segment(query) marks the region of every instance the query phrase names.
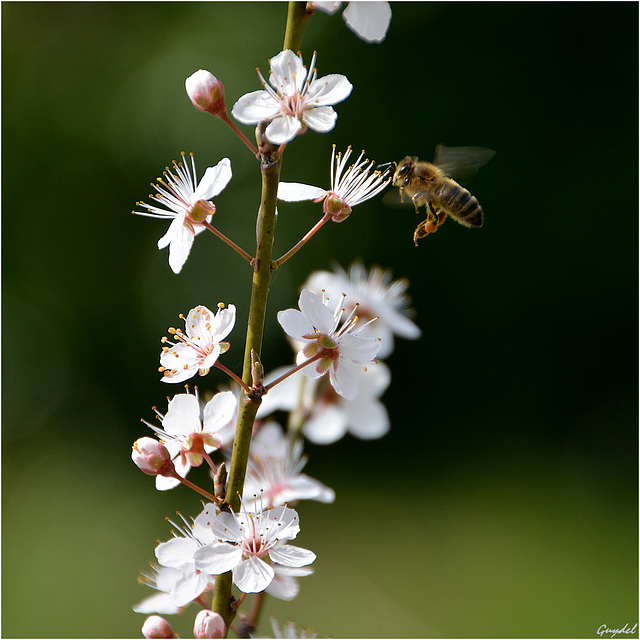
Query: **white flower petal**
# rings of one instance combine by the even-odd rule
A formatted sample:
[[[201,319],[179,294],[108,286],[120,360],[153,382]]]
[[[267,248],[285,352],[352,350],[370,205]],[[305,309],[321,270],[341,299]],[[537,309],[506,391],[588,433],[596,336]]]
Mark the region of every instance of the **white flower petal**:
[[[254,556],[242,561],[233,571],[233,581],[240,590],[245,593],[255,593],[263,591],[267,588],[274,578],[274,571],[268,564],[256,556]]]
[[[352,370],[355,366],[346,359],[340,358],[337,369],[332,366],[329,370],[329,376],[331,384],[336,392],[345,399],[352,400],[358,396],[359,388],[352,374]]]
[[[220,309],[216,314],[211,324],[210,332],[214,341],[219,341],[224,339],[234,327],[236,316],[236,309],[234,305],[230,304],[227,308]]]
[[[274,548],[269,551],[269,555],[272,560],[277,563],[289,567],[300,567],[308,565],[314,562],[316,558],[315,554],[309,550],[287,544]]]
[[[204,430],[208,432],[216,432],[228,426],[230,422],[235,422],[235,418],[238,410],[238,402],[234,393],[230,391],[216,393],[204,407]]]
[[[343,17],[348,27],[362,39],[368,42],[381,42],[386,36],[390,23],[392,15],[390,4],[385,1],[359,1],[357,2],[350,2],[343,13]]]
[[[180,607],[185,606],[201,595],[207,586],[208,582],[208,577],[204,574],[198,573],[194,572],[185,573],[176,583],[170,594],[170,600],[176,605]]]
[[[224,542],[215,542],[199,548],[194,555],[195,565],[197,569],[214,575],[218,575],[234,569],[242,560],[242,549],[235,545]]]
[[[333,314],[317,295],[307,289],[303,289],[300,294],[298,304],[301,311],[310,322],[320,331],[324,333],[329,333],[333,330],[334,318]]]
[[[186,436],[193,432],[197,432],[202,431],[200,417],[200,409],[198,401],[195,395],[189,394],[177,394],[169,401],[168,410],[162,421],[163,430],[168,434]]]
[[[293,202],[309,200],[316,200],[326,195],[327,191],[315,186],[298,183],[294,183],[280,182],[278,186],[278,199],[289,202]]]
[[[366,338],[349,334],[343,335],[340,341],[340,355],[346,357],[351,358],[360,362],[368,362],[373,360],[376,356],[380,348],[381,341],[376,338]]]
[[[261,121],[273,118],[279,113],[279,104],[266,90],[258,90],[244,95],[235,103],[232,109],[232,116],[238,121],[244,124],[256,124]]]
[[[134,612],[145,614],[151,614],[155,613],[169,615],[179,613],[179,607],[172,602],[169,593],[154,593],[154,594],[144,599],[132,608]]]
[[[155,483],[157,491],[165,491],[170,490],[178,486],[181,482],[177,479],[159,475],[155,477]],[[183,477],[187,474],[183,474],[179,472],[177,473]]]
[[[346,99],[352,91],[353,86],[344,75],[338,74],[330,74],[318,79],[311,85],[307,94],[307,101],[315,106],[320,107],[332,105],[336,104]]]
[[[155,550],[155,554],[158,561],[162,566],[179,569],[192,566],[194,553],[198,548],[198,544],[194,539],[178,537],[158,545]]]
[[[330,15],[334,14],[340,7],[342,3],[340,1],[332,0],[314,0],[313,5],[314,8],[322,11]]]
[[[194,204],[200,200],[208,200],[217,195],[223,190],[230,180],[232,175],[230,160],[224,157],[215,167],[209,167],[205,173],[190,199],[190,203]]]
[[[353,402],[345,402],[343,406],[348,417],[349,427],[349,432],[357,438],[365,440],[376,439],[385,435],[389,430],[390,426],[390,422],[387,410],[383,403],[376,399],[368,397],[361,393],[362,399],[359,395]]]
[[[307,72],[300,57],[290,50],[285,50],[270,59],[270,73],[269,82],[283,95],[291,95],[300,91],[305,81]]]
[[[277,317],[278,321],[287,335],[297,340],[301,340],[303,335],[313,333],[314,327],[310,320],[300,311],[293,309],[289,309],[278,312]]]
[[[301,123],[297,118],[287,115],[285,116],[279,116],[275,117],[265,130],[265,135],[268,141],[276,145],[280,145],[291,141],[298,133],[302,127]]]
[[[169,247],[169,264],[174,273],[179,274],[188,257],[195,238],[194,234],[183,224],[175,227]],[[177,219],[170,225],[174,226]]]
[[[337,118],[337,114],[331,106],[323,106],[305,111],[303,118],[308,127],[314,131],[320,133],[326,133],[334,128]]]
[[[346,415],[340,406],[330,405],[323,410],[314,413],[310,419],[306,421],[303,427],[302,432],[306,438],[315,444],[324,445],[333,443],[341,439],[347,432],[347,420]]]

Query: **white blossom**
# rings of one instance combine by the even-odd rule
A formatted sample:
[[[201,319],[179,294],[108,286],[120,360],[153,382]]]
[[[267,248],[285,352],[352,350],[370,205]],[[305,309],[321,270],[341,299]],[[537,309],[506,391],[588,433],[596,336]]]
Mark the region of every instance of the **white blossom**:
[[[380,43],[385,39],[391,20],[392,14],[389,2],[383,1],[352,1],[347,4],[342,16],[348,28],[364,41],[371,43]],[[312,2],[313,7],[329,14],[333,14],[340,8],[341,2],[332,0],[328,1],[319,0]]]
[[[340,297],[333,303],[325,295],[321,298],[307,289],[303,289],[299,298],[299,310],[289,309],[278,312],[278,321],[289,336],[305,345],[298,354],[297,361],[298,365],[313,357],[318,358],[302,369],[304,374],[312,378],[317,378],[328,372],[331,384],[337,393],[347,399],[354,399],[359,393],[354,371],[364,364],[372,362],[380,347],[380,340],[376,338],[368,338],[358,335],[366,324],[358,323],[357,302],[341,325],[343,314],[345,310],[344,297]],[[330,303],[335,305],[333,313],[328,307]]]
[[[187,167],[184,152],[180,163],[173,162],[174,174],[167,167],[162,178],[157,178],[157,183],[151,183],[158,194],[148,196],[163,206],[150,205],[139,201],[136,206],[144,207],[148,212],[133,211],[138,215],[171,220],[168,231],[157,243],[159,250],[169,246],[169,264],[174,273],[179,273],[187,259],[196,236],[204,230],[203,222],[209,223],[216,209],[210,199],[219,194],[230,180],[232,175],[229,158],[224,158],[214,167],[209,167],[198,184],[194,157],[191,153],[191,168]]]
[[[220,432],[226,432],[234,426],[238,410],[238,404],[235,394],[229,391],[219,393],[213,396],[206,405],[202,407],[196,390],[195,396],[188,393],[175,395],[169,402],[167,414],[162,414],[156,410],[162,426],[160,428],[147,423],[165,445],[173,460],[176,471],[184,479],[192,466],[199,466],[202,462],[202,448],[208,454],[223,446]],[[181,483],[178,479],[157,475],[155,487],[159,490],[168,490]]]
[[[391,272],[375,266],[367,270],[362,263],[356,262],[350,266],[348,272],[339,267],[335,267],[334,272],[318,271],[311,275],[304,286],[319,295],[323,290],[328,297],[337,297],[342,293],[346,293],[345,306],[349,312],[355,300],[359,301],[358,314],[362,319],[377,318],[376,322],[363,330],[362,335],[371,337],[375,334],[381,338],[381,346],[378,356],[385,359],[392,351],[394,346],[394,335],[409,339],[418,339],[422,332],[409,317],[412,312],[409,308],[410,301],[406,293],[409,284],[407,279],[393,280]]]
[[[262,419],[277,410],[288,411],[301,410],[303,417],[302,433],[309,441],[319,445],[334,443],[349,433],[354,437],[364,440],[376,439],[385,435],[390,427],[389,415],[380,397],[388,387],[391,377],[388,367],[382,361],[354,369],[354,378],[359,390],[354,400],[348,400],[337,394],[326,378],[309,379],[300,372],[294,374],[271,389],[263,398],[257,417]],[[265,377],[265,385],[279,377],[289,369],[284,367],[275,370]]]
[[[373,197],[382,191],[388,184],[390,180],[388,170],[383,173],[371,170],[375,163],[363,158],[365,152],[362,151],[357,161],[345,171],[348,159],[353,151],[349,146],[344,154],[338,153],[336,159],[335,145],[333,145],[330,170],[331,184],[329,191],[319,187],[298,183],[280,182],[278,188],[278,199],[285,201],[295,201],[312,200],[316,202],[323,201],[323,210],[325,214],[331,215],[334,221],[339,222],[343,220],[350,214],[353,207]]]
[[[327,503],[333,502],[335,498],[334,491],[317,480],[301,473],[307,461],[306,457],[302,455],[302,443],[298,440],[292,445],[278,423],[270,422],[262,426],[252,439],[244,488],[244,504],[250,509],[257,509],[259,501],[271,507],[283,505],[302,499],[311,499]]]
[[[337,115],[331,106],[346,99],[352,91],[352,84],[341,74],[331,74],[317,79],[317,71],[314,67],[316,56],[314,52],[309,71],[303,66],[302,57],[289,50],[284,50],[270,60],[270,75],[268,84],[258,70],[264,89],[249,93],[241,97],[235,104],[232,110],[233,118],[244,124],[256,124],[265,120],[271,121],[264,132],[270,143],[279,145],[286,143],[309,128],[320,133],[325,133],[334,128]]]
[[[185,331],[170,327],[169,332],[175,336],[176,343],[170,342],[166,337],[161,341],[169,346],[164,346],[160,356],[160,370],[163,374],[162,381],[175,383],[184,381],[197,374],[205,376],[221,354],[227,351],[230,344],[222,341],[231,331],[235,322],[236,310],[234,305],[230,305],[226,309],[221,302],[215,316],[207,307],[199,306],[191,309],[186,317],[181,316],[185,321]]]
[[[180,573],[180,577],[167,576],[167,581],[164,588],[167,588],[170,602],[179,607],[185,606],[197,598],[204,592],[212,589],[215,579],[206,573],[197,570],[194,558],[195,552],[214,539],[210,530],[205,527],[199,527],[194,523],[190,523],[182,516],[183,526],[170,521],[177,531],[172,532],[174,537],[169,541],[160,543],[156,548],[155,554],[160,566],[173,569]]]
[[[263,511],[248,511],[243,502],[240,513],[228,512],[218,512],[212,504],[206,505],[204,511],[196,518],[195,526],[208,529],[215,540],[195,551],[195,565],[200,572],[216,575],[231,571],[234,584],[244,593],[254,593],[263,591],[269,587],[275,577],[274,563],[285,567],[298,568],[311,564],[317,558],[313,552],[286,543],[296,537],[300,529],[298,515],[293,509],[283,506]]]

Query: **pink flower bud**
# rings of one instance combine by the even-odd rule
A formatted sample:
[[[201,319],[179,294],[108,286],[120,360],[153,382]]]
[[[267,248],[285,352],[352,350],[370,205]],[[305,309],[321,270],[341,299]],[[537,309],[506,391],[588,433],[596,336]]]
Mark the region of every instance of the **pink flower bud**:
[[[171,474],[170,473],[174,468],[170,453],[163,444],[154,438],[146,437],[141,437],[133,444],[132,453],[132,459],[138,468],[146,474],[154,476]]]
[[[201,610],[196,616],[193,629],[195,638],[201,639],[218,638],[224,638],[226,633],[226,626],[224,620],[220,614],[209,610]]]
[[[145,638],[174,638],[175,635],[171,626],[166,620],[161,617],[156,615],[152,615],[146,619],[142,627],[142,633]]]
[[[198,109],[219,117],[226,115],[226,106],[224,100],[224,89],[223,85],[214,75],[207,71],[201,69],[186,79],[185,84],[187,93],[194,106]]]

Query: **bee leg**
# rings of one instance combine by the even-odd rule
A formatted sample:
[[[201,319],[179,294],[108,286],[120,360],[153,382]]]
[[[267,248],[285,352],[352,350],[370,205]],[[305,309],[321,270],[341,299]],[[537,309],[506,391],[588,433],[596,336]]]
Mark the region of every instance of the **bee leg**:
[[[414,205],[416,214],[419,213],[419,207],[422,206],[423,202],[421,202],[421,198],[424,196],[424,192],[418,192],[412,196],[412,201]]]

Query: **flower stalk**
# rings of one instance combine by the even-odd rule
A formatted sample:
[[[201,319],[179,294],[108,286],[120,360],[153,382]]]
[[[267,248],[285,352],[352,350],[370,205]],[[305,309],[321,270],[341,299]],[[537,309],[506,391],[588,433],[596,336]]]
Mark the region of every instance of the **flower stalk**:
[[[252,353],[259,356],[261,351],[267,300],[271,277],[271,259],[276,219],[277,194],[281,162],[281,157],[272,162],[273,147],[264,138],[264,124],[257,126],[256,133],[260,154],[262,183],[261,202],[258,215],[256,255],[253,264],[254,270],[248,321],[242,379],[244,388],[252,387],[253,381],[252,369],[253,365]],[[225,498],[227,506],[236,513],[240,510],[240,498],[243,492],[253,426],[261,395],[248,393],[244,389],[241,397],[237,424]],[[235,615],[231,595],[232,577],[230,572],[217,577],[213,599],[212,608],[223,617],[228,629]]]

